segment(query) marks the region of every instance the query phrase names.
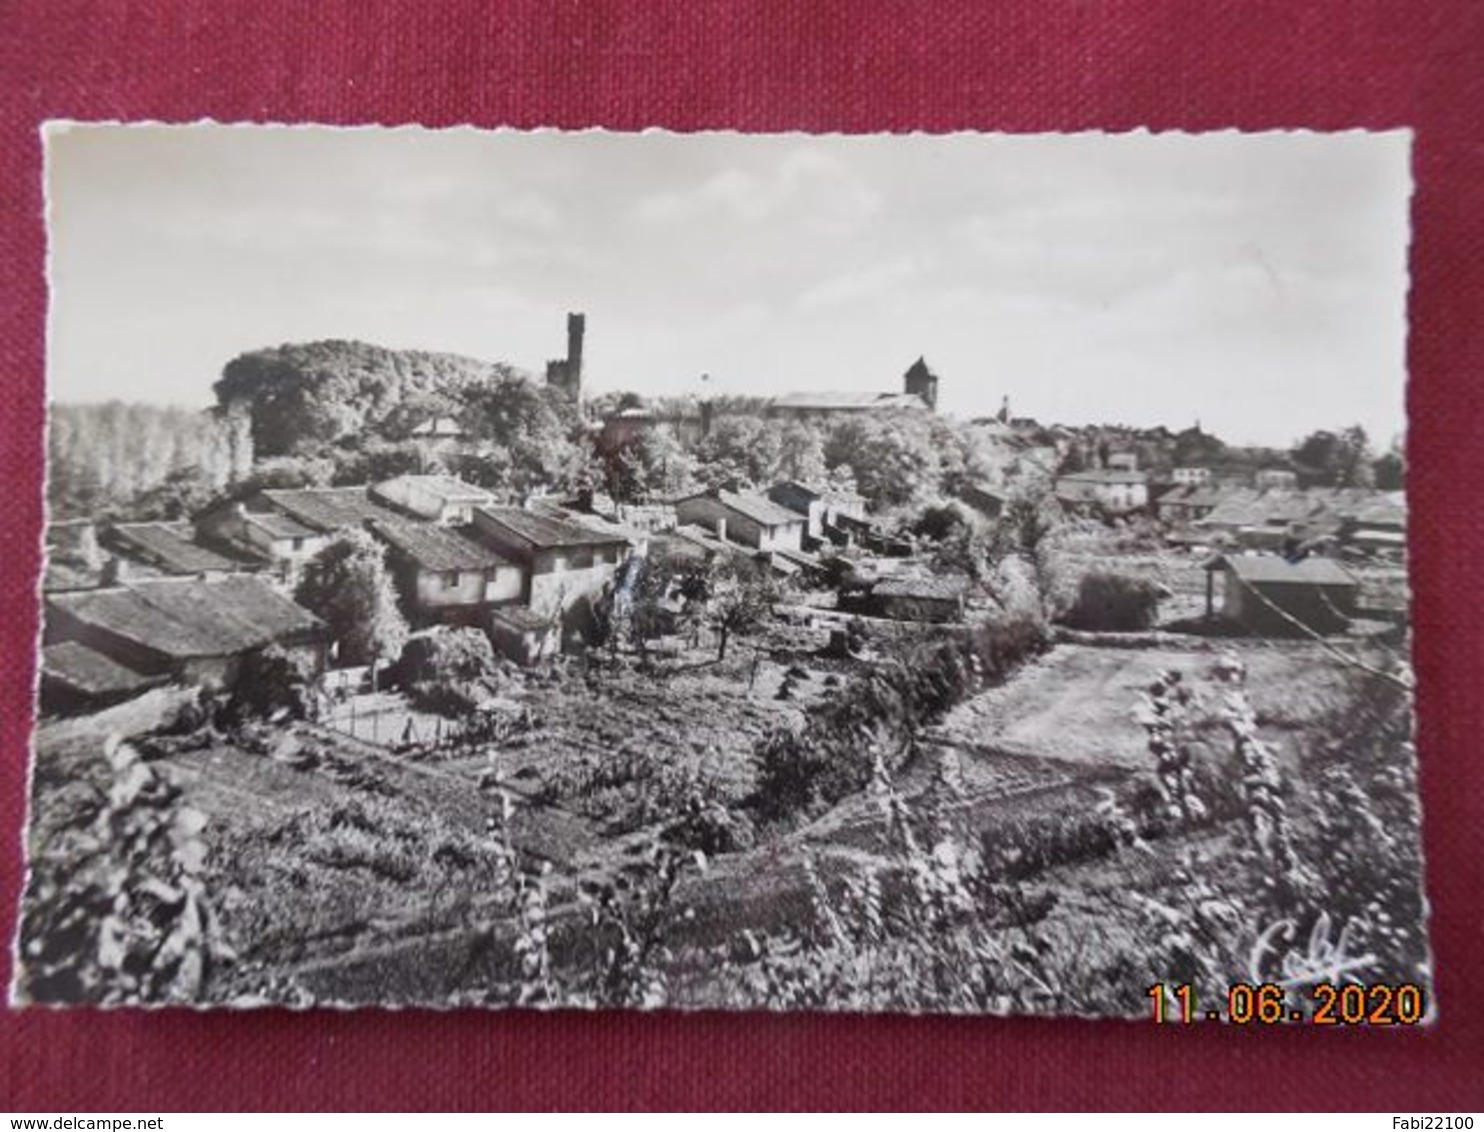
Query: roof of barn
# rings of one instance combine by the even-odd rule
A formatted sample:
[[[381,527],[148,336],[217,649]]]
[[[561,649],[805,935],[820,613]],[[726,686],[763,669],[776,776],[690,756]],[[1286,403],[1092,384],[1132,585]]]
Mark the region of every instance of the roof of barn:
[[[324,628],[322,622],[307,610],[284,597],[259,578],[248,575],[231,575],[215,580],[170,578],[135,582],[112,588],[48,595],[48,604],[73,616],[76,620],[170,657],[231,656],[278,640]]]
[[[370,497],[365,486],[264,490],[259,494],[277,509],[296,521],[323,532],[333,532],[363,526],[367,520],[381,518],[398,518],[398,514]]]
[[[431,523],[400,519],[373,519],[369,525],[372,531],[423,569],[433,571],[478,570],[510,565],[509,561],[492,548],[460,530]]]
[[[154,559],[168,572],[180,574],[195,574],[210,571],[229,571],[240,568],[241,563],[193,543],[190,525],[159,522],[115,523],[109,527],[109,537],[116,544],[122,544],[125,549]]]
[[[506,528],[537,548],[577,547],[627,544],[630,540],[616,530],[603,530],[563,518],[514,507],[485,506],[477,509],[480,514]]]
[[[42,650],[41,667],[43,678],[52,680],[89,695],[102,695],[129,692],[162,682],[163,678],[143,674],[78,642],[68,641],[47,646]]]

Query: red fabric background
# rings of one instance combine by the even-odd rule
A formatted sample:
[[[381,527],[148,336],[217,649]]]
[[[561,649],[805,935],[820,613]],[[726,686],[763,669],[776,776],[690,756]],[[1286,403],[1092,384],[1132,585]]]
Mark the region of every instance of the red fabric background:
[[[1414,575],[1427,850],[1442,1021],[1429,1032],[1244,1031],[1230,1028],[988,1019],[437,1013],[7,1013],[0,1017],[0,1108],[55,1111],[245,1108],[851,1106],[1458,1109],[1484,1107],[1484,972],[1481,968],[1484,695],[1484,588],[1480,587],[1484,342],[1484,7],[1475,0],[1185,3],[1010,0],[999,3],[678,3],[662,4],[254,2],[0,0],[0,260],[5,272],[0,324],[0,666],[0,931],[9,939],[19,879],[39,525],[45,294],[38,124],[49,117],[518,125],[877,131],[1414,127],[1416,176],[1410,349]]]

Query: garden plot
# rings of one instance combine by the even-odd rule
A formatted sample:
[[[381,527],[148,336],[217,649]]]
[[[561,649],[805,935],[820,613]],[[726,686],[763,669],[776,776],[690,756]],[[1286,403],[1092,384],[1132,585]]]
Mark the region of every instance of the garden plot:
[[[1197,718],[1212,719],[1220,705],[1208,676],[1218,654],[1206,648],[1186,650],[1173,647],[1134,650],[1064,643],[1027,666],[1005,685],[988,690],[955,707],[930,733],[940,742],[965,748],[986,747],[1007,753],[1085,765],[1149,769],[1146,735],[1133,714],[1140,697],[1162,670],[1181,671],[1202,697],[1195,710]],[[1312,727],[1344,700],[1350,670],[1315,644],[1233,644],[1248,667],[1247,689],[1261,725],[1281,733]]]

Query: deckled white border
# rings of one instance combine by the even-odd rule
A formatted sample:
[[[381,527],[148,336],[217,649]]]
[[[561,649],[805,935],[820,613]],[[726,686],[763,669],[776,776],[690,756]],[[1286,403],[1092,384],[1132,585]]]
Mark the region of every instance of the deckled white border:
[[[1112,131],[1098,129],[1013,131],[968,129],[847,132],[843,131],[702,129],[690,131],[653,126],[629,130],[594,125],[578,128],[458,125],[432,126],[417,122],[340,124],[308,122],[226,121],[205,117],[189,121],[56,118],[40,123],[42,210],[45,238],[44,269],[46,316],[42,373],[42,524],[37,536],[39,565],[34,592],[38,615],[33,643],[32,721],[27,738],[27,765],[20,843],[23,866],[16,901],[15,930],[10,944],[12,968],[6,1003],[12,1008],[42,1008],[58,1011],[82,1008],[213,1011],[264,1008],[298,1010],[529,1010],[533,1007],[469,1007],[436,1001],[370,1002],[319,999],[308,1005],[269,1001],[178,1003],[155,1002],[106,1006],[91,1003],[35,1002],[23,994],[23,916],[32,874],[30,844],[40,713],[41,653],[45,630],[46,533],[50,523],[50,388],[55,322],[53,206],[51,194],[51,141],[75,130],[150,128],[175,130],[220,129],[248,131],[353,132],[503,136],[578,136],[765,139],[792,138],[843,140],[992,138],[1182,138],[1291,136],[1325,138],[1361,135],[1379,137],[1404,136],[1407,165],[1405,271],[1402,310],[1404,453],[1411,453],[1411,427],[1408,396],[1413,378],[1408,364],[1413,290],[1411,259],[1414,240],[1413,208],[1416,195],[1416,132],[1410,125],[1375,129],[1358,126],[1335,130],[1277,127],[1249,130],[1232,127],[1211,130],[1153,129],[1144,126]],[[1416,642],[1414,625],[1408,659],[1415,679],[1411,696],[1411,736],[1417,793],[1422,923],[1429,983],[1425,1027],[1438,1022],[1436,963],[1431,931],[1432,907],[1428,894],[1421,781],[1422,765],[1417,746]],[[1119,1015],[956,1010],[949,1007],[918,1011],[871,1012],[826,1006],[808,1012],[747,1005],[721,1009],[728,1013],[802,1014],[1080,1019],[1104,1022],[1129,1021]],[[656,1009],[686,1013],[717,1011],[715,1006],[668,1002],[663,1008],[632,1008],[646,1014]],[[1408,535],[1406,587],[1409,619],[1413,604],[1413,546]],[[569,1004],[536,1007],[539,1011],[579,1009]],[[1411,528],[1412,477],[1405,484]]]

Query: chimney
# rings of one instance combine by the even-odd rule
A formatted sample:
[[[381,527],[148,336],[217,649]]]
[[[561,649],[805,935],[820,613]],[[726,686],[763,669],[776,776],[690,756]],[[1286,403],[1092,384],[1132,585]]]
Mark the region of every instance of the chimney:
[[[727,539],[727,521],[725,517],[718,517],[715,521],[715,532],[717,540],[725,542]]]

